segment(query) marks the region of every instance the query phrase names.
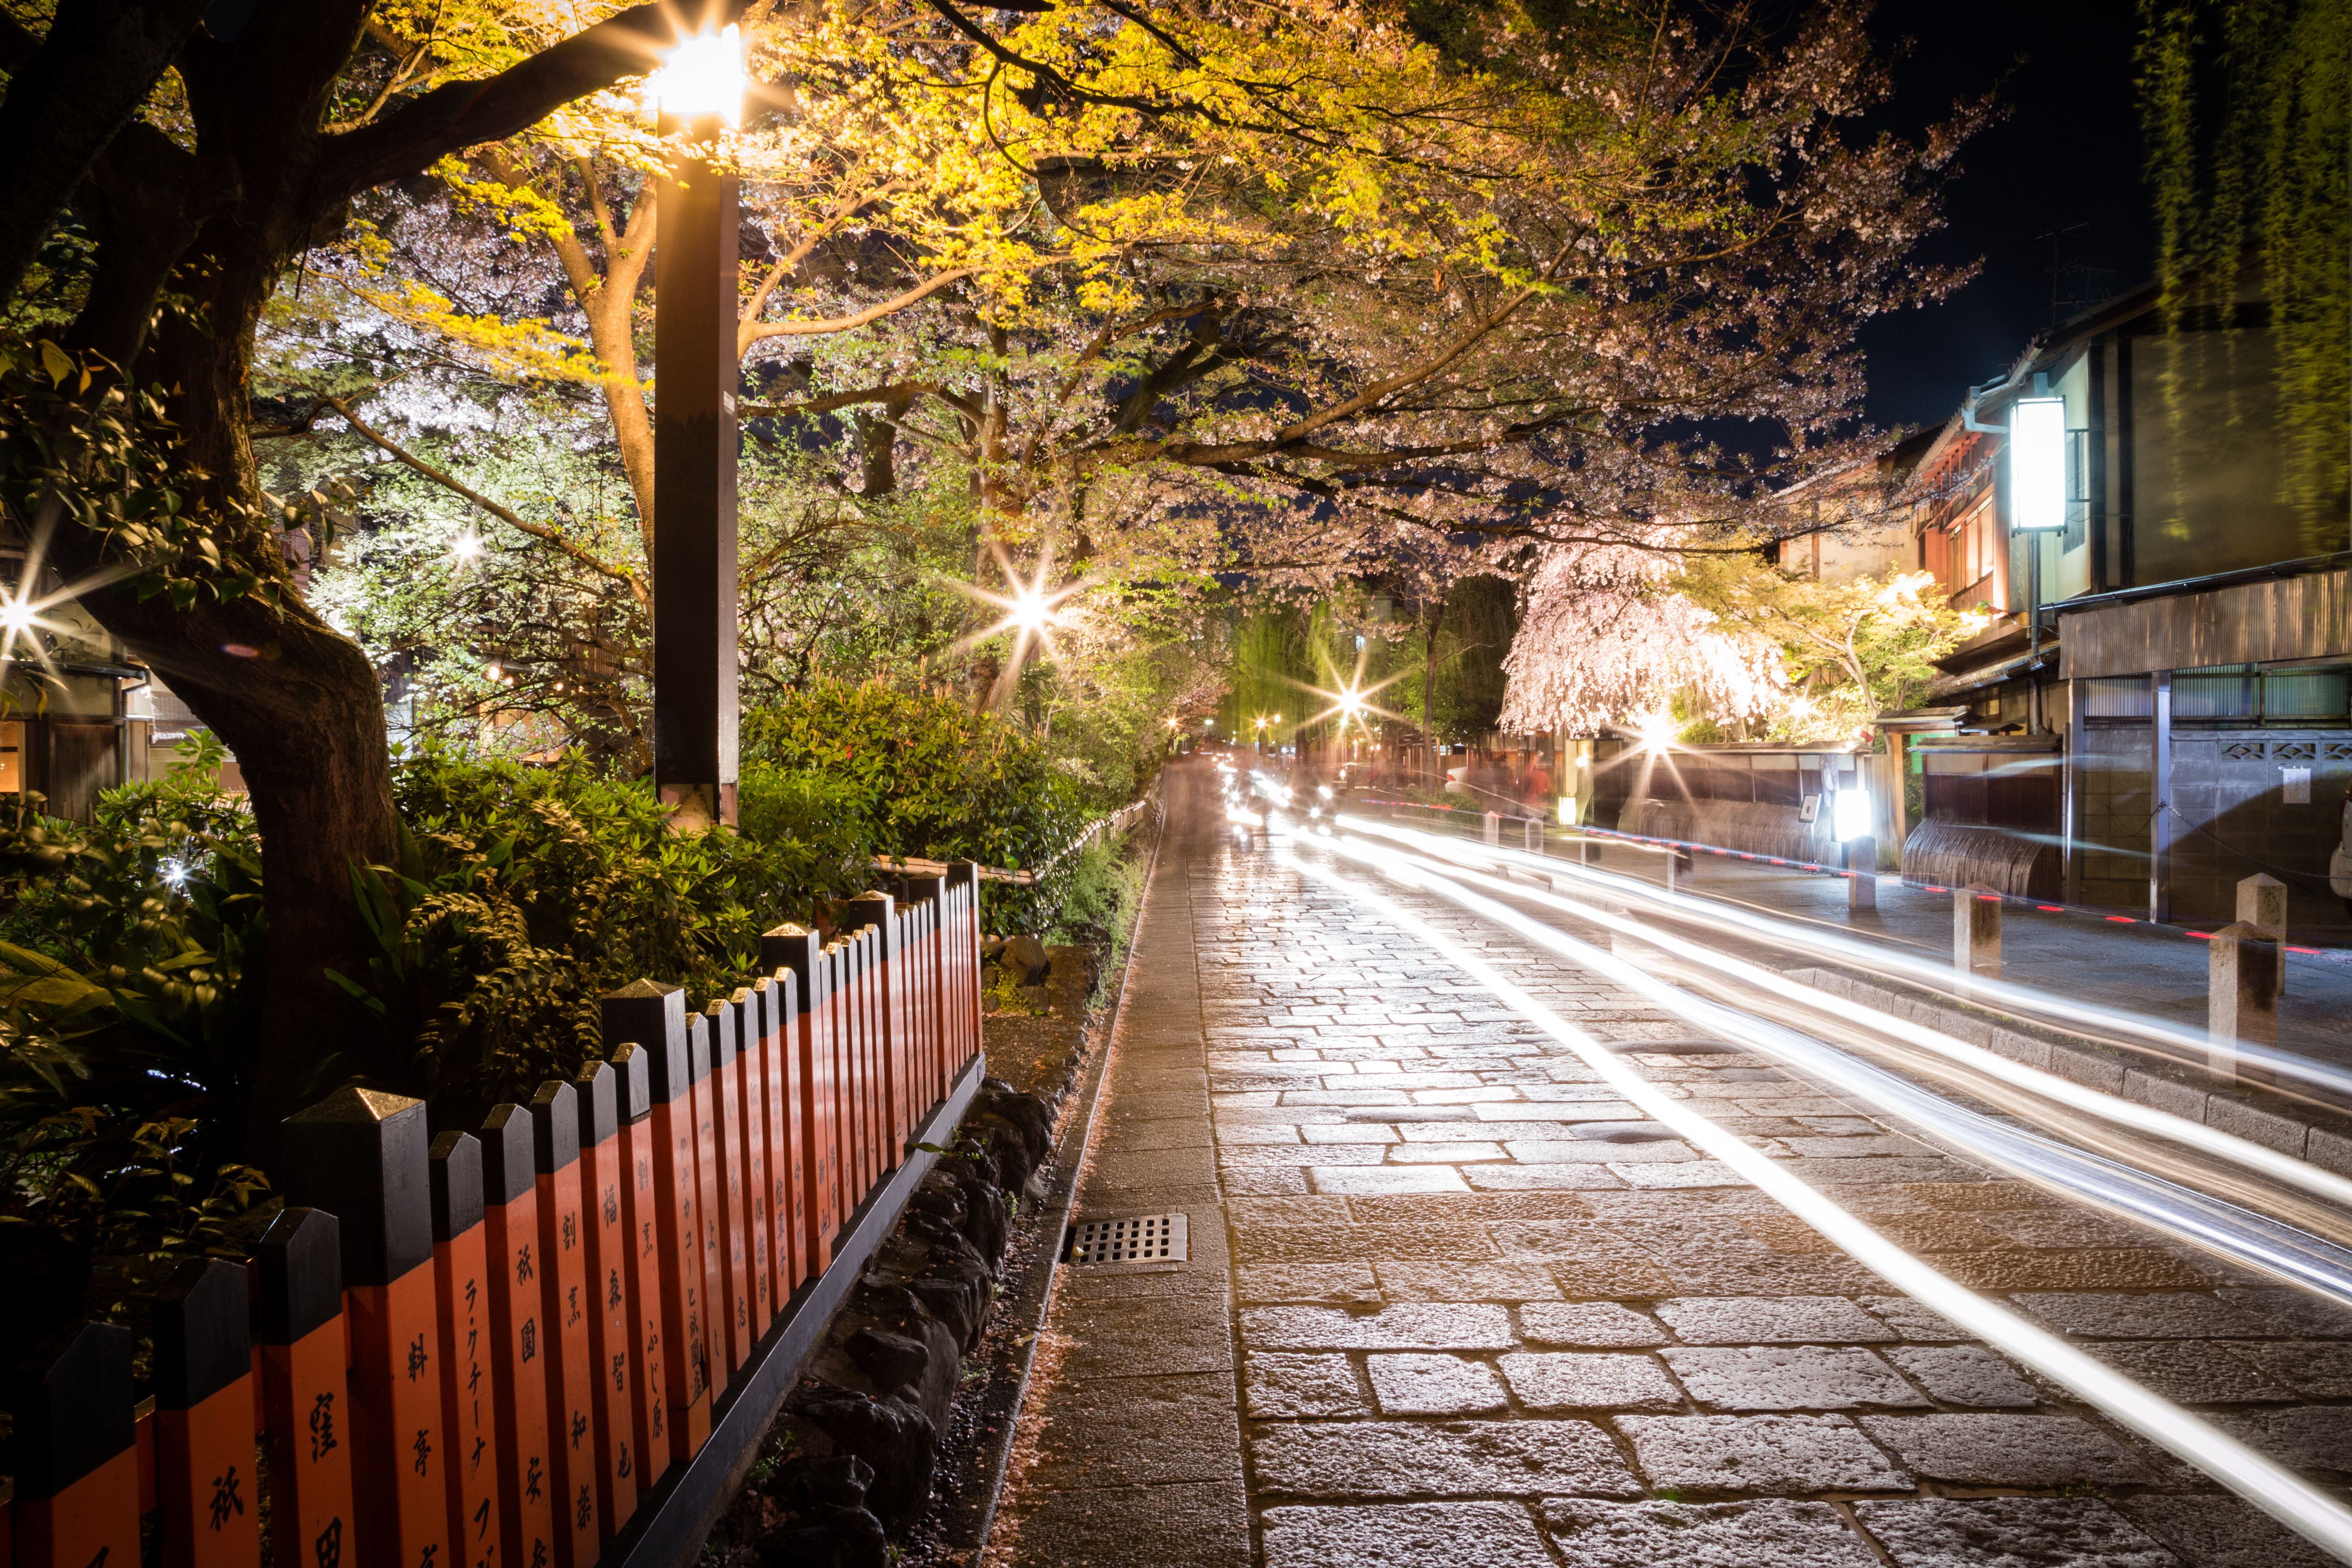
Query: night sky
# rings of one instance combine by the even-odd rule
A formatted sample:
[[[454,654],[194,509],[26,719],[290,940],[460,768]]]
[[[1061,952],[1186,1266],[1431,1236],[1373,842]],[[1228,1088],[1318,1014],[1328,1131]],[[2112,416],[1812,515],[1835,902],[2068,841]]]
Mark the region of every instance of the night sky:
[[[1909,133],[1946,115],[1954,99],[1995,90],[2010,115],[1962,152],[1961,173],[1947,195],[1948,228],[1928,248],[1937,259],[1985,258],[1980,277],[1939,306],[1883,319],[1864,333],[1870,379],[1869,416],[1879,426],[1940,423],[1958,405],[1967,384],[2002,374],[2032,332],[2051,321],[2053,240],[2042,237],[2061,226],[2085,225],[2061,240],[2063,263],[2105,269],[2060,276],[2060,320],[2094,301],[2137,287],[2153,273],[2154,242],[2132,79],[2137,8],[2132,0],[1890,0],[1874,13],[1874,30],[1892,59],[1898,96],[1880,119]]]

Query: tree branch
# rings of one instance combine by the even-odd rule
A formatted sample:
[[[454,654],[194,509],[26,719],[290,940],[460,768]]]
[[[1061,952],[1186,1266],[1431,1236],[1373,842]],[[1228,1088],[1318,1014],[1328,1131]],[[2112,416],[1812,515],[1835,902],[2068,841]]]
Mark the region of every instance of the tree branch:
[[[513,136],[563,104],[656,67],[660,51],[677,38],[672,6],[656,2],[630,7],[487,79],[446,83],[411,100],[394,113],[371,125],[330,139],[309,195],[315,211],[331,211],[362,190],[420,172],[446,154]],[[750,0],[718,0],[706,24],[733,22],[749,7]]]
[[[553,546],[578,563],[627,587],[641,606],[650,604],[646,589],[634,571],[606,562],[567,538],[557,529],[526,521],[516,512],[467,486],[450,474],[421,459],[361,420],[345,400],[321,396],[319,403],[331,408],[350,425],[353,431],[416,473],[462,497],[475,506],[531,537]]]

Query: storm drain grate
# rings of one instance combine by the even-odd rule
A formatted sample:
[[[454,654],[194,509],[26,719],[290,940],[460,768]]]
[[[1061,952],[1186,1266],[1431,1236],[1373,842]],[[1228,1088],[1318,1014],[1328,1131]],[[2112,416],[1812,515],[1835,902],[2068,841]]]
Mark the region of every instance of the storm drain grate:
[[[1182,1261],[1187,1259],[1187,1217],[1181,1213],[1085,1222],[1072,1226],[1066,1234],[1063,1261],[1075,1264],[1099,1264]]]

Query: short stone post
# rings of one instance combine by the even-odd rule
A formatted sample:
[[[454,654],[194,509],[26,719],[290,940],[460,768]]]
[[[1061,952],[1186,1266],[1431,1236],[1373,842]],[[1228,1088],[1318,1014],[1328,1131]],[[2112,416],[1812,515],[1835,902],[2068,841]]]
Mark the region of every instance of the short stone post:
[[[1955,967],[1960,976],[1960,991],[1966,995],[1973,978],[2000,979],[2001,973],[2001,895],[1983,885],[1972,884],[1954,890],[1953,922]]]
[[[1484,818],[1484,832],[1485,841],[1487,845],[1499,847],[1501,842],[1500,829],[1501,820],[1500,815],[1490,810],[1486,813]]]
[[[1845,868],[1848,872],[1849,912],[1876,911],[1877,902],[1876,841],[1872,835],[1845,841],[1843,847]]]
[[[1696,861],[1691,850],[1678,847],[1669,847],[1666,851],[1665,874],[1665,886],[1670,892],[1688,892],[1694,890]]]
[[[2262,872],[2241,880],[2237,885],[2235,919],[2239,923],[2257,927],[2267,932],[2267,940],[2283,945],[2285,942],[2288,913],[2288,889],[2283,881]],[[2284,994],[2284,972],[2282,953],[2278,974],[2278,991]]]
[[[2209,1036],[2215,1048],[2209,1056],[2209,1074],[2217,1084],[2233,1084],[2242,1081],[2270,1081],[2270,1074],[2241,1069],[2227,1047],[2240,1043],[2275,1046],[2282,954],[2280,946],[2264,928],[2240,921],[2215,932],[2210,945]]]
[[[1546,853],[1545,822],[1539,818],[1528,818],[1524,821],[1525,850],[1530,854],[1541,855]]]

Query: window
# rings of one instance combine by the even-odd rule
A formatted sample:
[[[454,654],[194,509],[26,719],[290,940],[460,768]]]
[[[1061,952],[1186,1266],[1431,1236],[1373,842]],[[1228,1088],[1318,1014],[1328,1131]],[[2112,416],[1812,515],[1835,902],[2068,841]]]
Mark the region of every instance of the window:
[[[19,721],[0,721],[0,794],[20,794],[24,788],[25,724]]]
[[[2081,548],[2086,541],[2090,500],[2090,430],[2073,429],[2066,431],[2066,492],[2065,524],[2062,538],[2062,552],[2071,552]]]

